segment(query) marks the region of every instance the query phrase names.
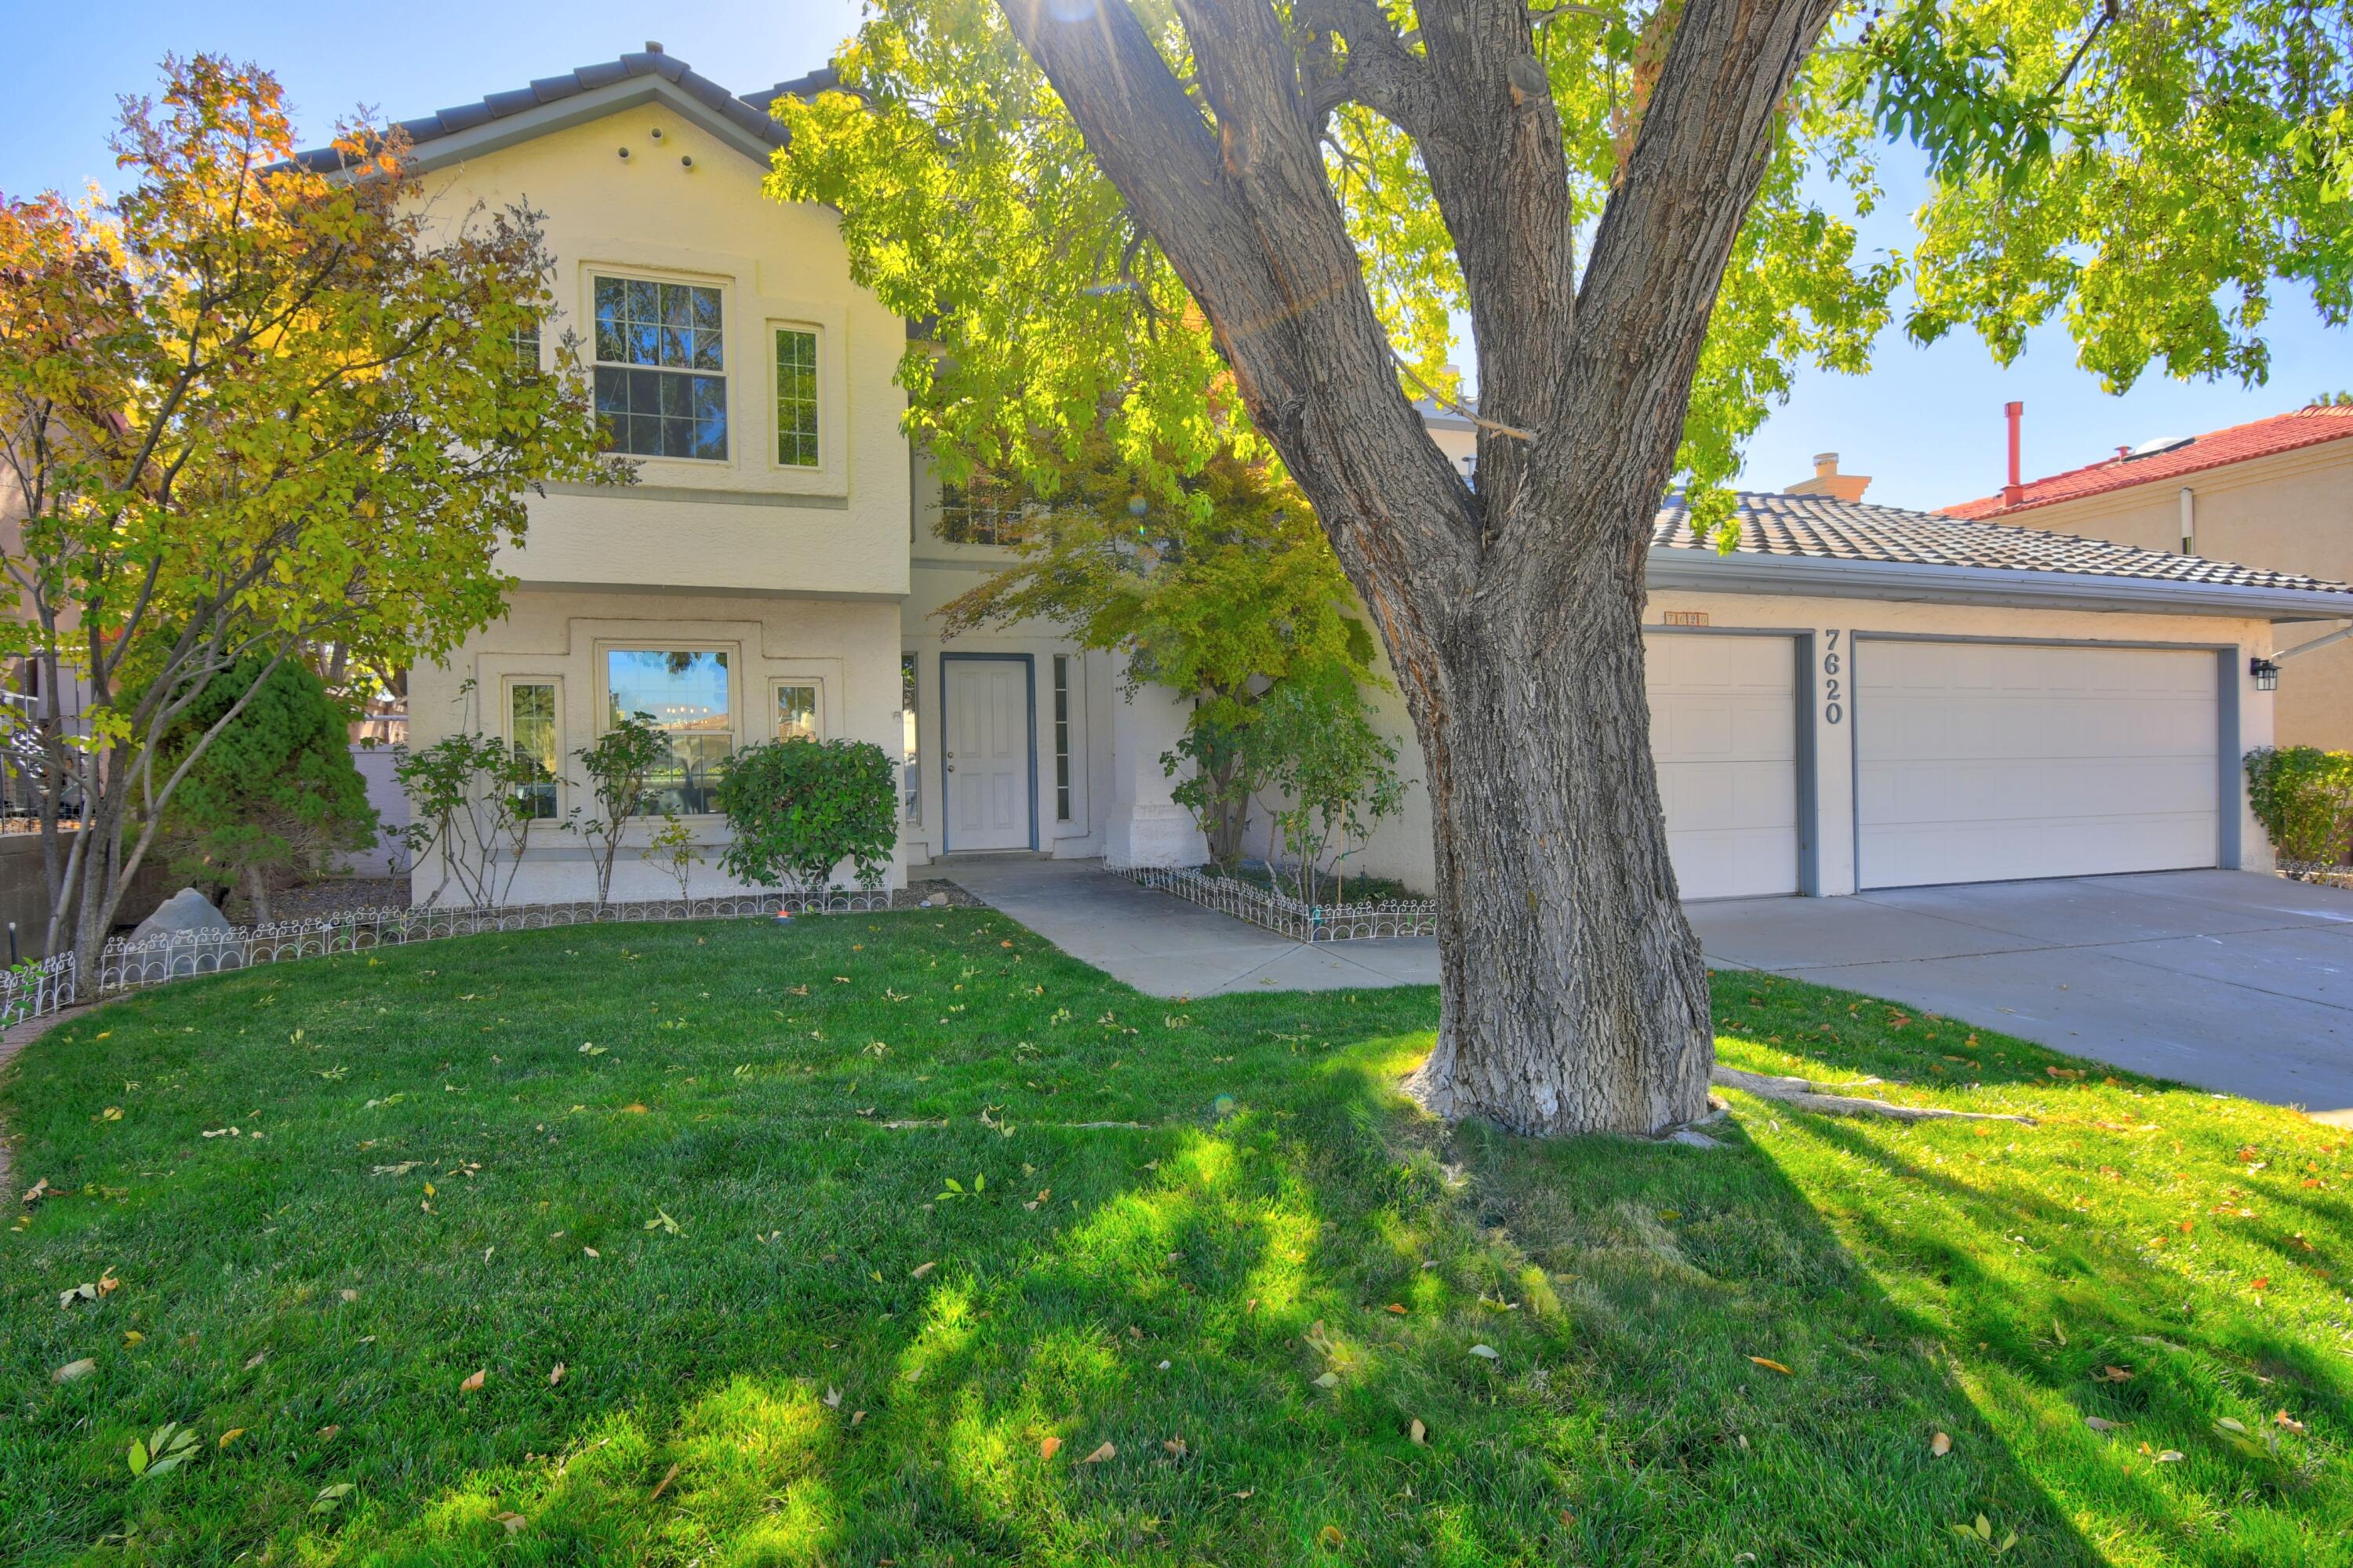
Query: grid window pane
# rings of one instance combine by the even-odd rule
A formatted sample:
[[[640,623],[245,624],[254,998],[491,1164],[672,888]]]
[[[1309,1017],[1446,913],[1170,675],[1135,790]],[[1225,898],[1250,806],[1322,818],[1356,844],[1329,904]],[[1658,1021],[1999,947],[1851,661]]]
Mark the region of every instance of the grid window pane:
[[[1053,726],[1056,781],[1056,821],[1068,822],[1071,816],[1071,771],[1070,707],[1069,656],[1057,654],[1053,659]]]
[[[776,346],[778,446],[777,461],[781,465],[815,467],[820,464],[816,333],[779,329],[775,334]]]
[[[721,460],[727,456],[726,408],[721,300],[717,288],[601,277],[596,280],[596,398],[600,428],[608,449],[634,455]]]
[[[649,815],[712,813],[719,810],[719,789],[734,741],[728,654],[712,651],[608,650],[606,656],[608,725],[629,714],[642,714],[667,736],[669,754],[651,772],[631,814]]]
[[[537,374],[542,367],[542,347],[540,325],[535,320],[530,326],[515,330],[511,338],[511,350],[514,366],[518,372],[526,375]]]
[[[509,687],[509,737],[512,754],[524,779],[516,785],[516,799],[523,815],[533,820],[554,819],[558,811],[556,772],[558,758],[555,688],[553,683],[518,683]]]
[[[918,655],[904,652],[902,662],[902,817],[908,823],[921,823],[919,777]]]
[[[819,737],[818,709],[818,687],[812,684],[786,684],[776,687],[776,736],[778,739],[816,739]]]

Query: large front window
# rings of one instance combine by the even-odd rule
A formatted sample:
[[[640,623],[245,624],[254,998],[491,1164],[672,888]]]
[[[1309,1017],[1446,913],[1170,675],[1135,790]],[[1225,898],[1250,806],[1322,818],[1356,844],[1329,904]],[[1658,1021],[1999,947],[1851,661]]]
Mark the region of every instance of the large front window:
[[[720,810],[719,789],[734,741],[729,658],[724,652],[616,649],[606,652],[608,725],[629,714],[643,714],[669,740],[669,756],[651,773],[633,810],[641,815],[717,813]]]
[[[595,281],[596,329],[595,393],[596,412],[607,446],[614,451],[640,456],[722,460],[729,455],[721,293],[715,287],[598,276]]]

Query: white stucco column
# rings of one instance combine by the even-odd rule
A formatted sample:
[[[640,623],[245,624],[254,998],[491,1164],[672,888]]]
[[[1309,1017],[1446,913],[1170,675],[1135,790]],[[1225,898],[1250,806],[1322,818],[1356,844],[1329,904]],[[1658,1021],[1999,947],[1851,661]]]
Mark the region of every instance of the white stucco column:
[[[1104,822],[1104,863],[1110,867],[1199,865],[1208,860],[1206,841],[1187,810],[1172,800],[1171,789],[1179,779],[1165,774],[1160,759],[1182,736],[1187,715],[1187,704],[1165,688],[1141,683],[1132,696],[1112,696],[1109,768],[1112,800]]]

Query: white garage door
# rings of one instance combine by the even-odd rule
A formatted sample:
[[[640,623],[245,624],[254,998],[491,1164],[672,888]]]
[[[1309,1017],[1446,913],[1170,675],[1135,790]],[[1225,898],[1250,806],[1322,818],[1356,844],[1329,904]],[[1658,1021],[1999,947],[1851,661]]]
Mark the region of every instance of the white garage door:
[[[1672,862],[1683,897],[1704,898],[1796,893],[1799,883],[1795,649],[1788,638],[1665,634],[1646,637],[1647,681],[1655,758]]]
[[[1863,640],[1855,651],[1858,846],[1862,885],[1882,887],[2211,866],[2218,863],[2217,661],[2211,652]]]

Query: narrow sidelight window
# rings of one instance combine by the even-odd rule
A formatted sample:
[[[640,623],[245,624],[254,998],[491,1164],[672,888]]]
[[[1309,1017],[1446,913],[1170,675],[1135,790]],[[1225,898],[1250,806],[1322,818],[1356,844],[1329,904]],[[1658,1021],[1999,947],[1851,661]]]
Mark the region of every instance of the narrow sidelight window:
[[[1071,817],[1071,774],[1069,662],[1068,655],[1055,655],[1052,660],[1053,678],[1053,732],[1056,785],[1056,821],[1068,822]]]
[[[816,467],[820,465],[817,334],[807,331],[779,328],[775,334],[776,387],[777,462],[784,466]]]
[[[520,815],[531,820],[551,820],[558,814],[557,769],[560,745],[557,722],[556,688],[553,683],[516,682],[509,685],[509,740],[521,776],[514,791]]]
[[[902,819],[908,824],[920,824],[922,820],[919,779],[918,654],[902,652]]]

